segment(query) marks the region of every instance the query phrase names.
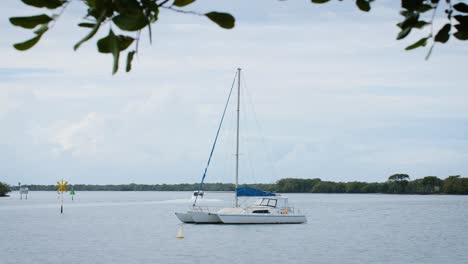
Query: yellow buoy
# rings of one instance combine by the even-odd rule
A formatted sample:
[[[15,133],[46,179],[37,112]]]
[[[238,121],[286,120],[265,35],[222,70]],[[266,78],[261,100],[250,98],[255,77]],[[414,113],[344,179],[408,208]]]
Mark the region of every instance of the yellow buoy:
[[[176,237],[176,238],[180,238],[180,239],[184,238],[183,233],[183,229],[182,225],[179,225],[178,233]]]

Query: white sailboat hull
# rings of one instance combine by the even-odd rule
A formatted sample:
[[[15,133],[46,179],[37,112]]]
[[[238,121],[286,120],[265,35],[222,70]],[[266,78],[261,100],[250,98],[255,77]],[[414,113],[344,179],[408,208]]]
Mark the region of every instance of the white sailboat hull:
[[[209,224],[222,223],[219,217],[215,213],[203,212],[192,212],[192,215],[191,215],[194,222],[198,224]]]
[[[195,223],[192,217],[192,213],[194,212],[189,211],[188,212],[182,213],[178,213],[176,212],[175,214],[180,221],[184,223]]]
[[[210,210],[214,210],[207,207],[193,207],[193,209],[183,213],[175,213],[177,217],[181,222],[188,223],[207,224],[218,223],[222,223],[216,213],[210,211]]]
[[[218,214],[218,216],[223,223],[228,224],[299,224],[307,222],[307,218],[303,215],[266,215],[244,214]]]

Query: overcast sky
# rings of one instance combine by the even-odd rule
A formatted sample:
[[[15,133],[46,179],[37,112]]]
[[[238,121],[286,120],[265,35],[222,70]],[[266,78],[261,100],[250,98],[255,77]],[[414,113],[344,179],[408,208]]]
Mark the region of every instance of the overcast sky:
[[[31,37],[31,32],[10,25],[7,17],[38,14],[39,10],[22,5],[20,1],[1,1],[0,6],[0,180],[12,184],[52,184],[61,177],[73,183],[101,184],[112,183],[166,183],[199,182],[236,69],[242,67],[244,74],[241,132],[241,182],[272,182],[285,177],[317,178],[336,181],[385,181],[392,173],[408,173],[413,179],[433,174],[442,177],[468,173],[468,46],[458,41],[436,46],[429,61],[424,60],[427,49],[406,52],[403,48],[423,36],[415,35],[404,41],[396,41],[399,1],[377,1],[369,14],[358,11],[352,1],[313,6],[309,1],[217,1],[211,0],[186,8],[202,12],[215,10],[231,12],[237,18],[235,30],[224,30],[202,17],[161,11],[159,20],[153,27],[153,44],[149,46],[147,36],[143,37],[139,55],[130,74],[121,71],[115,76],[111,75],[112,56],[97,54],[94,38],[74,53],[72,46],[88,32],[75,26],[83,15],[83,7],[77,0],[38,45],[28,52],[16,52],[11,45]],[[208,182],[234,182],[234,107],[230,107],[207,179]],[[107,26],[98,35],[107,35]]]

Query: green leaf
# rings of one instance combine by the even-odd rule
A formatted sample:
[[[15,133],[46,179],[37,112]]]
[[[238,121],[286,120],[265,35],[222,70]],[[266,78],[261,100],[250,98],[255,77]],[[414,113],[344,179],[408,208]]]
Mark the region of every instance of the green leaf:
[[[130,37],[120,35],[116,36],[111,29],[107,37],[105,37],[97,41],[98,51],[102,53],[111,53],[113,56],[113,74],[115,74],[118,70],[120,52],[124,50],[130,46],[134,39]]]
[[[104,10],[101,14],[101,15],[96,22],[96,23],[91,31],[81,40],[76,44],[75,43],[74,47],[75,52],[82,44],[90,39],[96,34],[99,29],[102,22],[105,17],[106,13],[106,10]]]
[[[117,1],[109,0],[84,0],[84,3],[89,7],[88,10],[88,15],[86,16],[91,16],[93,17],[97,20],[104,13],[105,17],[110,17],[113,15],[115,6],[118,2]]]
[[[312,3],[321,4],[331,1],[329,0],[311,0]]]
[[[446,43],[448,40],[450,36],[449,34],[451,29],[451,25],[449,22],[442,27],[436,35],[434,40],[437,42]]]
[[[134,38],[127,36],[119,35],[115,35],[111,29],[107,37],[105,37],[99,40],[98,40],[97,44],[98,48],[98,51],[102,53],[112,53],[116,50],[120,52],[128,48],[134,40]]]
[[[401,30],[397,36],[397,40],[403,39],[404,38],[410,33],[411,29],[411,27],[406,27],[408,28],[404,28],[402,31]]]
[[[212,21],[221,27],[226,29],[230,29],[234,27],[235,25],[235,18],[231,15],[227,13],[214,12],[210,12],[205,14],[205,16],[209,18]]]
[[[430,25],[430,23],[420,20],[422,21],[417,21],[413,26],[413,28],[417,28],[420,29],[428,25]]]
[[[423,0],[402,0],[401,3],[401,7],[402,7],[410,11],[416,10],[422,6],[423,4]]]
[[[174,6],[181,7],[186,6],[196,1],[194,0],[175,0],[173,4]]]
[[[85,4],[89,6],[91,8],[96,8],[98,4],[98,0],[84,0]]]
[[[40,39],[42,35],[37,35],[37,36],[31,39],[20,43],[14,44],[14,48],[21,51],[27,50],[34,46]]]
[[[419,6],[416,10],[421,13],[423,13],[428,11],[434,8],[431,5],[427,4],[423,4]]]
[[[32,6],[42,8],[44,7],[50,9],[54,9],[59,7],[63,5],[64,3],[64,1],[58,0],[21,0],[23,3]]]
[[[136,51],[130,51],[130,53],[129,51],[127,55],[126,72],[130,72],[131,71],[132,63],[134,56]]]
[[[410,13],[410,12],[406,10],[402,10],[401,12],[400,10],[400,15],[405,16],[403,17],[407,17]]]
[[[12,17],[9,19],[11,24],[25,28],[30,29],[32,29],[41,24],[45,24],[53,20],[52,18],[47,15],[43,14],[41,15],[25,17]]]
[[[98,51],[102,53],[112,53],[112,52],[114,49],[118,51],[118,44],[117,37],[113,32],[111,29],[107,37],[105,37],[98,40],[97,44],[98,48]]]
[[[401,28],[413,27],[417,23],[419,18],[419,14],[417,13],[410,13],[402,23],[401,26]]]
[[[79,23],[78,26],[81,27],[89,28],[93,28],[97,25],[95,23],[91,23],[83,22],[84,23]]]
[[[428,37],[424,38],[423,38],[411,45],[405,48],[405,50],[411,50],[419,47],[423,47],[426,46]]]
[[[113,0],[113,8],[117,13],[124,14],[134,14],[138,12],[141,12],[141,8],[140,4],[138,0]]]
[[[356,0],[356,4],[361,11],[365,11],[366,12],[370,11],[371,7],[369,2],[365,0]]]
[[[457,20],[458,24],[455,25],[455,29],[458,31],[453,34],[457,39],[462,40],[467,40],[468,38],[468,16],[458,15],[457,15],[453,17]]]
[[[112,53],[113,57],[113,69],[112,74],[115,74],[118,70],[119,55],[120,55],[119,45],[117,37],[113,32],[111,29],[108,36],[101,39],[97,41],[98,50],[99,52],[104,53]]]
[[[468,33],[468,24],[459,24],[455,25],[455,27],[459,33],[460,32]]]
[[[413,28],[421,29],[422,28],[428,25],[430,25],[430,23],[420,20],[422,21],[418,21],[411,26]],[[396,25],[402,29],[403,27],[403,22],[401,22]]]
[[[454,16],[455,19],[461,24],[468,24],[468,15],[458,15]]]
[[[122,14],[116,16],[112,19],[115,25],[117,25],[120,29],[128,31],[137,31],[145,27],[148,23],[148,19],[144,15],[142,12],[138,12],[138,13],[134,15],[130,15]]]
[[[464,41],[464,40],[468,40],[468,32],[465,32],[459,31],[453,34],[457,39]]]
[[[456,4],[452,7],[456,10],[463,13],[468,13],[468,5],[462,2],[460,2]]]

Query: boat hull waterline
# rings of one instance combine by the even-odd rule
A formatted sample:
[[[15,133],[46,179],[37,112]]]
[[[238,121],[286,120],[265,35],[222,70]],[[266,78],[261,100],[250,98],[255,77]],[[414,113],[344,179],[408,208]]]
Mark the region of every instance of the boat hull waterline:
[[[192,211],[188,211],[185,213],[175,213],[177,217],[181,222],[186,223],[209,224],[211,224],[222,223],[219,217],[214,213],[200,212]]]
[[[202,224],[209,224],[222,223],[222,222],[218,216],[218,215],[214,213],[204,212],[192,212],[192,218],[195,223]]]
[[[263,215],[241,214],[218,214],[218,216],[224,224],[300,224],[308,222],[304,215]]]
[[[305,223],[308,221],[304,215],[263,215],[241,214],[220,214],[201,212],[188,212],[186,213],[175,213],[179,220],[184,223],[209,224],[217,224],[221,223],[228,224],[298,224]]]
[[[195,222],[192,217],[192,212],[188,211],[190,212],[182,213],[178,213],[176,212],[175,214],[176,216],[181,222],[186,223],[195,223]]]

